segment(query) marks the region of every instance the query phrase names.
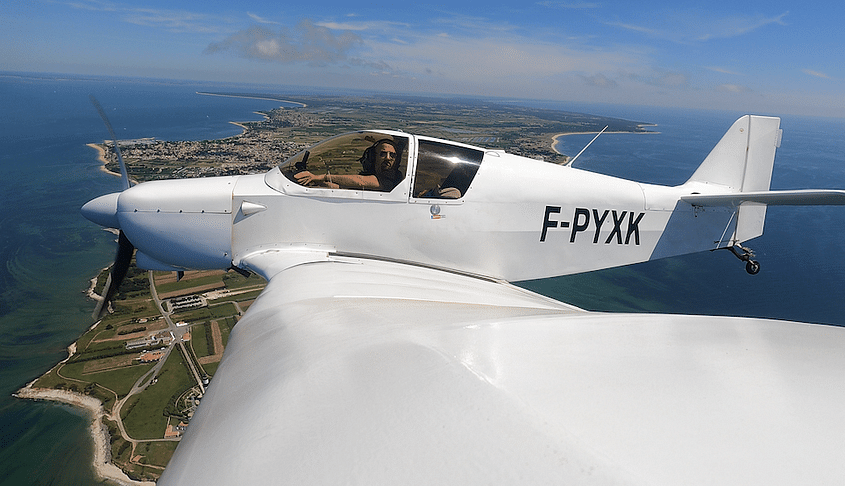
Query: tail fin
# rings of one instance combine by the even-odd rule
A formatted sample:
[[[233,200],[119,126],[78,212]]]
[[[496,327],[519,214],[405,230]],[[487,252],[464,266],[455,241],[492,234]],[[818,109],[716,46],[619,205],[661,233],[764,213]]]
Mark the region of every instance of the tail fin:
[[[771,177],[776,149],[780,146],[782,131],[779,127],[780,118],[746,115],[735,122],[688,181],[685,185],[695,185],[704,184],[710,186],[704,193],[717,192],[723,194],[768,191],[770,187]],[[738,209],[735,234],[732,240],[739,243],[762,235],[767,205],[756,202],[743,202]]]
[[[736,121],[723,137],[688,181],[725,186],[731,192],[741,192],[764,191],[769,189],[776,147],[780,145],[782,131],[779,127],[780,118],[746,115]]]

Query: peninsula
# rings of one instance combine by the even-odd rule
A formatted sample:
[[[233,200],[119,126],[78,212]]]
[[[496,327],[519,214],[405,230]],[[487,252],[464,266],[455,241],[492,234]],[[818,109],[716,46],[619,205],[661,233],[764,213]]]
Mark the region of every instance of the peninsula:
[[[15,394],[21,398],[58,401],[82,407],[91,412],[91,431],[95,441],[95,468],[101,478],[121,484],[152,484],[165,468],[219,364],[230,333],[266,283],[257,276],[246,277],[233,272],[188,272],[179,280],[174,273],[141,271],[132,266],[109,312],[69,347],[69,357]],[[316,97],[247,93],[197,93],[204,95],[229,96],[278,100],[286,106],[261,113],[264,120],[239,124],[244,133],[221,140],[185,141],[162,141],[149,138],[119,141],[130,178],[140,182],[156,179],[263,173],[314,142],[349,131],[374,128],[393,129],[497,149],[553,163],[564,163],[568,157],[553,150],[554,137],[562,134],[596,132],[607,126],[609,132],[648,133],[647,124],[612,118],[468,100],[463,101],[420,98],[350,97]],[[92,144],[108,172],[118,172],[113,142]],[[108,269],[93,279],[89,295],[95,300],[104,286]]]
[[[266,94],[212,93],[216,95],[278,100],[292,107],[260,112],[265,118],[260,122],[234,123],[244,129],[243,134],[220,140],[184,141],[162,141],[149,138],[120,141],[121,149],[130,176],[139,181],[170,178],[199,177],[256,173],[269,170],[307,146],[332,136],[360,129],[390,129],[477,145],[555,163],[564,163],[569,157],[554,150],[555,136],[574,133],[597,133],[607,126],[607,133],[655,133],[647,130],[650,124],[606,117],[469,100],[443,100],[427,98],[341,97],[312,97]],[[116,170],[117,164],[110,141],[100,145],[107,160],[108,170]]]

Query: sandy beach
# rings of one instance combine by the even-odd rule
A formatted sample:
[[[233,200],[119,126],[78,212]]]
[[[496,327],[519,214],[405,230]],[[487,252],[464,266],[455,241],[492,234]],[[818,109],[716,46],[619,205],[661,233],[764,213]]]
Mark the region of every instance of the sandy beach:
[[[225,138],[222,140],[227,140],[239,137],[244,135],[250,129],[244,124],[248,122],[238,122],[230,121],[229,123],[238,127],[242,129],[242,133],[240,134]],[[269,118],[266,114],[258,112],[252,112],[261,116],[266,120],[269,120]]]
[[[98,154],[97,160],[103,164],[100,168],[101,171],[112,176],[121,177],[121,174],[111,171],[106,168],[107,160],[105,157],[106,152],[99,144],[90,143],[86,145],[96,150]]]
[[[594,135],[600,132],[598,131],[593,131],[589,132],[567,132],[558,134],[552,137],[552,141],[551,148],[557,154],[566,156],[568,154],[564,154],[556,149],[555,145],[556,146],[559,138],[562,137],[572,135]],[[605,131],[604,134],[659,134],[660,132],[645,131],[641,132],[619,131],[612,132],[608,131]],[[655,125],[640,125],[643,126],[657,126]]]
[[[102,422],[105,415],[101,400],[82,394],[66,390],[39,388],[33,386],[37,378],[13,394],[14,397],[22,399],[51,401],[70,405],[84,410],[89,417],[89,432],[92,438],[94,446],[94,453],[92,461],[92,466],[98,479],[111,482],[123,486],[155,486],[154,482],[141,482],[132,480],[119,468],[110,462],[111,458],[110,439],[107,426]],[[68,356],[58,364],[67,362],[76,352],[76,341],[68,347]],[[93,286],[96,282],[95,276],[89,294],[98,295],[93,292]]]
[[[111,456],[109,436],[107,428],[103,422],[104,411],[101,402],[94,398],[81,394],[65,390],[34,388],[31,382],[13,395],[18,398],[36,400],[47,400],[66,404],[80,408],[86,411],[90,419],[89,430],[94,443],[93,467],[97,476],[100,480],[107,481],[123,486],[154,486],[155,482],[140,482],[132,480],[121,470],[110,462]]]

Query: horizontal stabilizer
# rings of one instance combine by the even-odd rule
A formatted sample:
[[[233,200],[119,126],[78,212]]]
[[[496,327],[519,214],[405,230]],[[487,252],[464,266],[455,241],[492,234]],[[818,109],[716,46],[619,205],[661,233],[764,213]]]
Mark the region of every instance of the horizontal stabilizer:
[[[680,197],[681,200],[695,206],[722,206],[737,207],[743,203],[757,203],[769,205],[845,205],[845,190],[790,190],[786,191],[764,191],[710,195],[696,194]]]

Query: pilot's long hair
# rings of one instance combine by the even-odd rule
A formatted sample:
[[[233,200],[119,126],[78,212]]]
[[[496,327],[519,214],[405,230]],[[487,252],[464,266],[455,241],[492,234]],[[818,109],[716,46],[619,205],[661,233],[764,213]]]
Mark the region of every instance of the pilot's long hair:
[[[382,144],[389,144],[395,149],[396,153],[393,166],[390,170],[398,172],[404,146],[400,143],[398,143],[392,139],[386,138],[377,141],[364,151],[359,161],[362,165],[362,169],[359,175],[376,175],[375,166],[377,148]]]

